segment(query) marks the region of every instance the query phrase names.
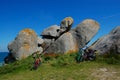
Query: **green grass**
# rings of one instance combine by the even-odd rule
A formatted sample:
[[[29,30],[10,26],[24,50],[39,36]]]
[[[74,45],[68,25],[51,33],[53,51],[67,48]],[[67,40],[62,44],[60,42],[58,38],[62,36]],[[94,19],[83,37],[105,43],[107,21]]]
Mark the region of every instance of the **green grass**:
[[[59,55],[55,57],[43,57],[43,61],[42,66],[41,64],[37,70],[31,70],[34,61],[31,56],[26,59],[19,61],[13,63],[5,66],[4,67],[0,67],[0,80],[101,80],[120,80],[120,55],[113,55],[97,56],[97,59],[94,61],[85,61],[78,64],[77,62],[76,64],[75,58],[76,54],[69,54],[65,55]]]

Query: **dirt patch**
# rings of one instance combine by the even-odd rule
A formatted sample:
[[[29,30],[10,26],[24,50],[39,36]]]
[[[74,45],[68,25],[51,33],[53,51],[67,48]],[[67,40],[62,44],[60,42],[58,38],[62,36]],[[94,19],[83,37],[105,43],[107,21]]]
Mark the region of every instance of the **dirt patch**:
[[[90,74],[99,80],[120,80],[120,76],[117,75],[120,74],[120,72],[110,69],[106,68],[100,68],[96,70],[95,69],[94,73]]]

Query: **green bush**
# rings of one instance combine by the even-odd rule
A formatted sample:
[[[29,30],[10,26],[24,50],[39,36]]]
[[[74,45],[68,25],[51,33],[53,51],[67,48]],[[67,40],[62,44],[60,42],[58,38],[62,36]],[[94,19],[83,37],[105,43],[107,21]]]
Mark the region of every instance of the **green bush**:
[[[96,61],[99,62],[107,63],[107,64],[120,65],[120,54],[116,54],[108,53],[107,54],[99,56],[98,55]]]
[[[32,68],[33,64],[33,60],[31,56],[27,58],[20,61],[17,61],[6,65],[2,67],[0,67],[0,74],[12,73],[17,72],[24,70],[30,70]]]

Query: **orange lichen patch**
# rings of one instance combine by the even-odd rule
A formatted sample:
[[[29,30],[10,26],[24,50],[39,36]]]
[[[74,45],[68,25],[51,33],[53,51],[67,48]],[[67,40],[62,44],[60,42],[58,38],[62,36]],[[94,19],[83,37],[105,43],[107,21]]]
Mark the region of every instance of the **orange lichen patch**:
[[[75,44],[75,50],[79,51],[77,50],[79,50],[78,44]]]
[[[24,46],[24,49],[29,50],[30,48],[29,44],[24,44],[23,48]]]
[[[25,53],[23,53],[22,58],[23,59],[27,58],[26,57]]]
[[[28,28],[25,29],[20,32],[26,33],[30,35],[35,35],[36,37],[36,35],[35,31]]]
[[[69,50],[69,51],[64,54],[70,54],[78,52],[78,50]]]
[[[54,57],[63,55],[65,54],[59,53],[45,53],[44,56],[47,57]]]
[[[67,17],[63,19],[64,22],[64,20],[68,22],[69,21],[70,21],[70,25],[71,23],[72,25],[73,21],[72,17]]]
[[[48,56],[55,57],[60,54],[50,53],[45,53],[44,56],[47,57]]]
[[[78,52],[79,48],[78,49],[78,44],[76,44],[75,43],[74,48],[75,49],[67,51],[65,54],[69,54]]]
[[[69,54],[77,52],[79,50],[76,48],[72,50],[68,50],[65,54]]]

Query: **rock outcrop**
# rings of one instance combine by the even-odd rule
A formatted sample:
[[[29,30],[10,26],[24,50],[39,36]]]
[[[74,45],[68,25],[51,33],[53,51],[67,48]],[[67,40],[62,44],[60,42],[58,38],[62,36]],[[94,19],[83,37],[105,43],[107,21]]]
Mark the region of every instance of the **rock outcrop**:
[[[100,54],[113,53],[120,53],[120,26],[119,26],[114,29],[108,34],[102,37],[92,44],[93,45],[89,47],[92,49],[97,50]]]
[[[66,31],[58,38],[54,41],[51,41],[51,43],[49,43],[49,46],[47,45],[45,53],[47,54],[52,53],[64,53],[62,54],[66,53],[70,53],[77,52],[79,48],[81,48],[85,46],[92,38],[97,32],[99,29],[99,25],[96,21],[89,19],[84,20],[82,23],[81,23],[74,29],[72,29],[66,32]]]
[[[38,37],[36,33],[33,30],[29,29],[25,29],[20,32],[17,36],[14,41],[13,41],[8,45],[8,49],[11,54],[9,55],[11,56],[17,60],[22,60],[20,59],[25,58],[33,53],[37,51],[39,51],[45,54],[52,54],[61,53],[63,54],[77,52],[79,48],[81,48],[85,46],[92,38],[97,32],[99,29],[99,25],[96,21],[89,19],[87,19],[80,23],[76,28],[72,29],[72,25],[74,21],[73,20],[71,17],[67,17],[61,21],[60,25],[61,26],[53,25],[43,31],[41,35],[42,37],[43,38]],[[10,61],[6,58],[5,57],[6,61]],[[11,57],[9,57],[7,58],[11,58]]]
[[[8,45],[8,49],[9,51],[16,60],[20,60],[27,57],[33,53],[37,51],[42,51],[40,47],[39,45],[38,47],[38,44],[42,44],[43,40],[39,38],[35,32],[33,30],[29,29],[25,29],[21,31],[20,32],[17,36],[14,41],[13,41]]]

